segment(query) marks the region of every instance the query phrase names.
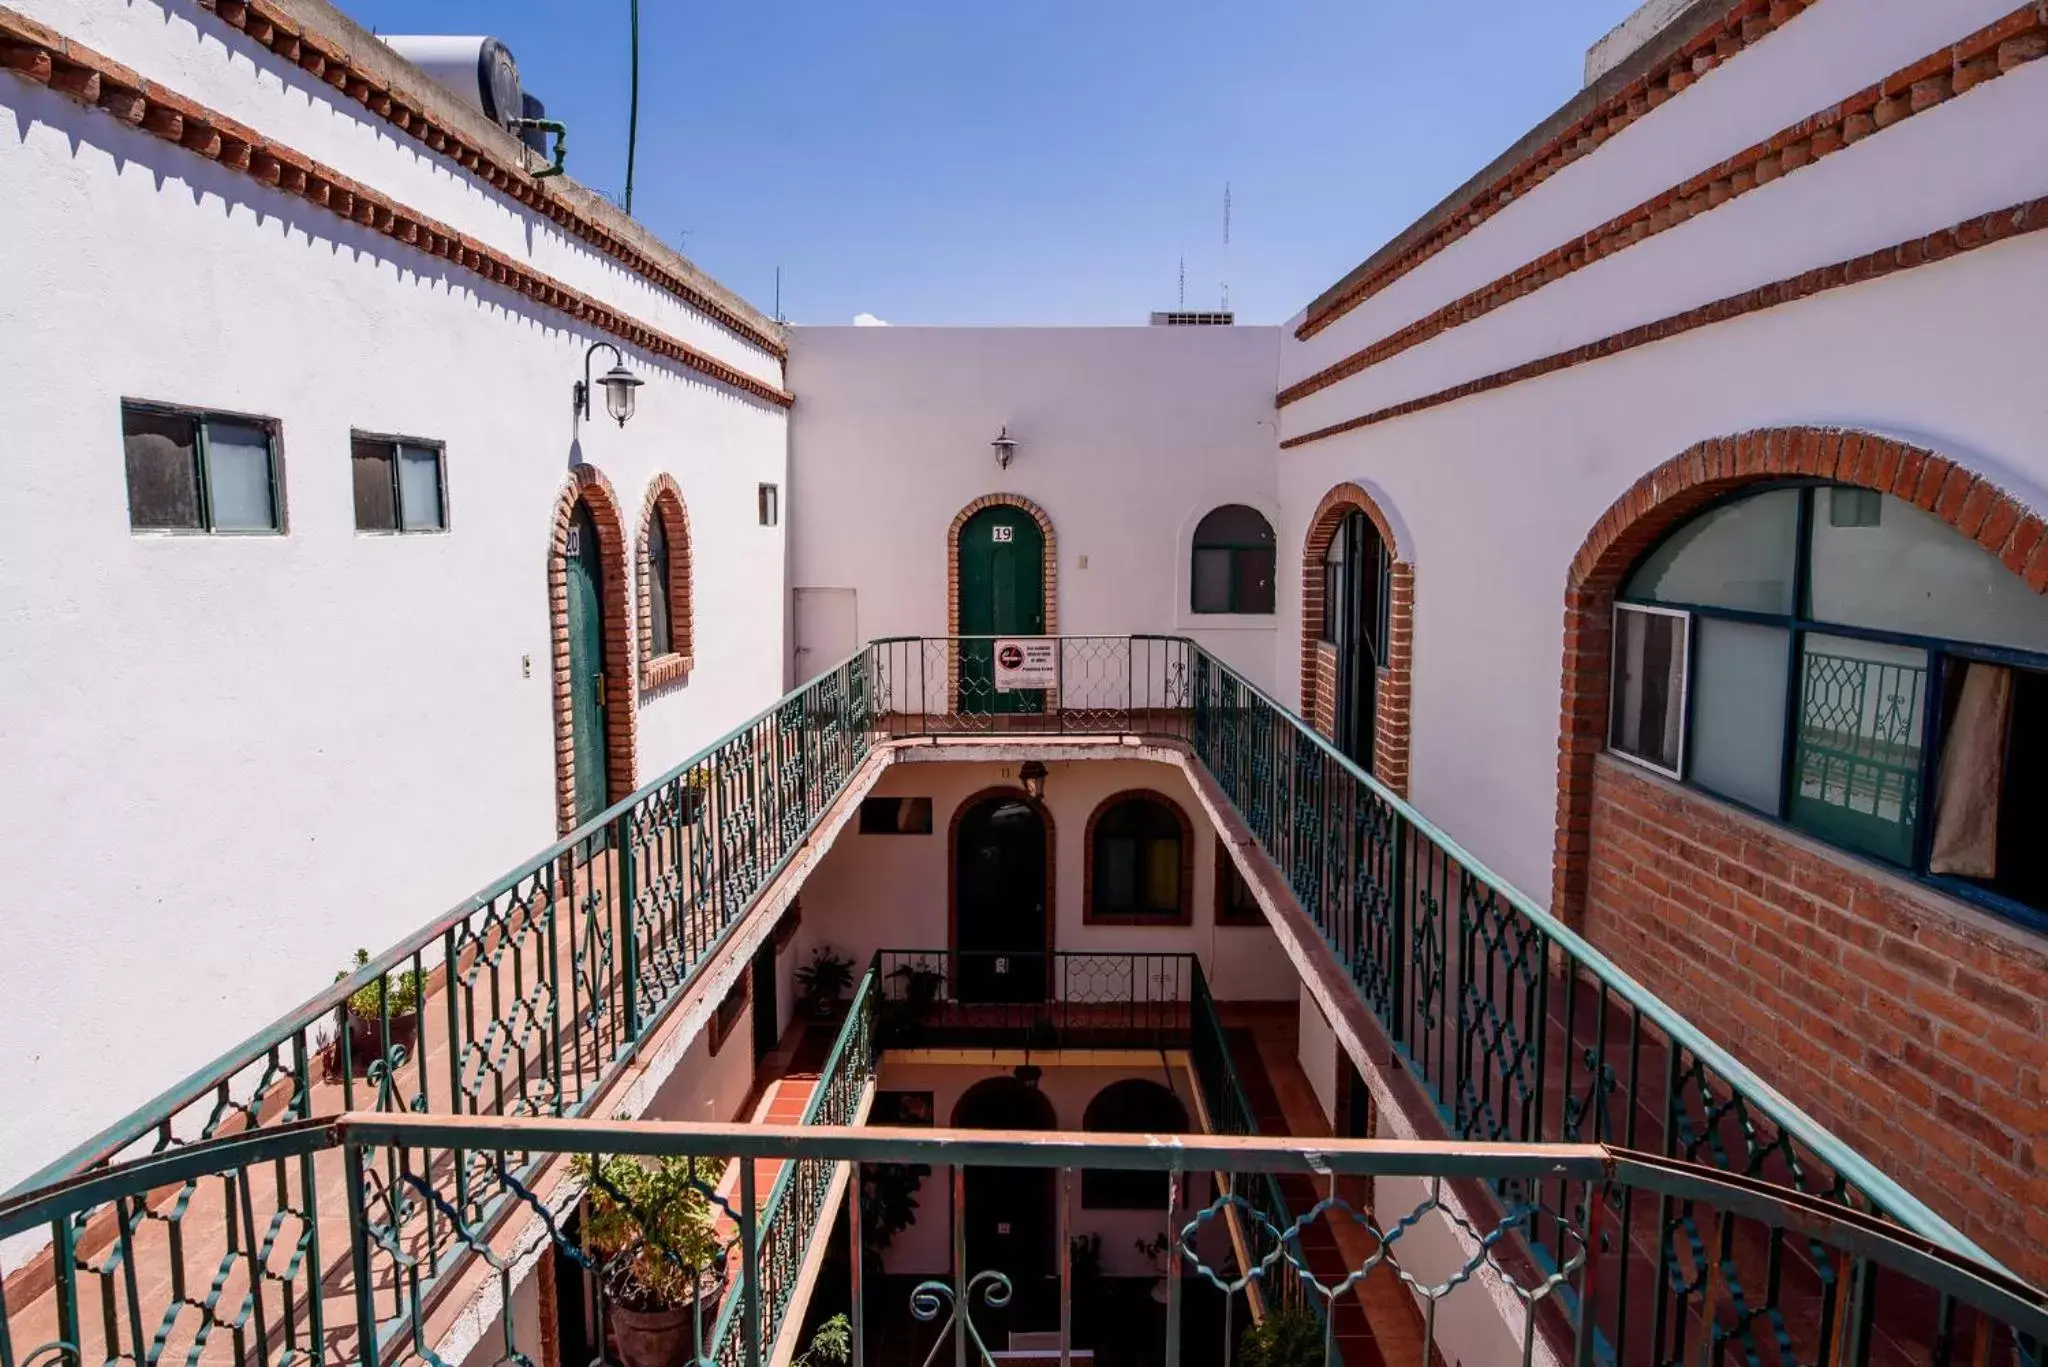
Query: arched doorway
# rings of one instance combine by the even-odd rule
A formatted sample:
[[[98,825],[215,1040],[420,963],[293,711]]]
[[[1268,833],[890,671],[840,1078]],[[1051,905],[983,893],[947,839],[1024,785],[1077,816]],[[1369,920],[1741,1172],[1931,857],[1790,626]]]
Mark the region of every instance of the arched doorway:
[[[961,637],[1036,636],[1051,632],[1048,528],[1038,510],[1008,501],[991,503],[957,521],[951,538],[954,634]],[[960,642],[954,691],[957,710],[966,713],[1037,713],[1046,710],[1046,693],[1033,690],[996,691],[993,643],[986,639]]]
[[[1302,558],[1301,714],[1345,754],[1397,795],[1406,794],[1408,774],[1409,699],[1413,633],[1414,569],[1411,561],[1403,560],[1396,525],[1359,483],[1335,485],[1322,499],[1310,521]]]
[[[548,572],[554,693],[558,826],[565,833],[594,817],[634,789],[635,781],[634,633],[629,629],[625,539],[616,499],[603,475],[588,465],[575,466],[555,505]]]
[[[1034,1002],[1046,1000],[1050,969],[1051,931],[1051,825],[1044,808],[1017,790],[999,789],[972,797],[956,813],[953,830],[953,947],[957,950],[956,993],[962,1003]]]
[[[1088,1102],[1081,1127],[1087,1132],[1129,1134],[1183,1134],[1191,1131],[1187,1109],[1176,1094],[1167,1087],[1145,1078],[1127,1078],[1104,1087]],[[1161,1173],[1103,1169],[1082,1172],[1082,1205],[1084,1209],[1165,1212],[1169,1182]]]
[[[566,572],[571,736],[574,764],[574,824],[579,825],[601,813],[608,804],[609,781],[605,737],[606,696],[603,651],[605,592],[596,525],[587,501],[579,501],[572,514],[569,541],[564,554]]]
[[[1385,656],[1387,551],[1375,527],[1362,511],[1347,512],[1332,535],[1323,563],[1324,596],[1321,640],[1331,647],[1334,660],[1331,707],[1335,745],[1369,772],[1373,772],[1376,734],[1377,671]]]
[[[1002,1271],[1011,1281],[1014,1293],[1007,1324],[991,1324],[987,1328],[1029,1330],[1058,1327],[1055,1172],[1050,1169],[966,1167],[961,1184],[962,1208],[955,1213],[962,1226],[967,1276],[986,1270]],[[1010,1076],[996,1076],[977,1083],[964,1094],[954,1108],[952,1126],[965,1129],[1048,1132],[1058,1130],[1058,1118],[1051,1103],[1037,1087]],[[976,1306],[977,1323],[984,1312]]]

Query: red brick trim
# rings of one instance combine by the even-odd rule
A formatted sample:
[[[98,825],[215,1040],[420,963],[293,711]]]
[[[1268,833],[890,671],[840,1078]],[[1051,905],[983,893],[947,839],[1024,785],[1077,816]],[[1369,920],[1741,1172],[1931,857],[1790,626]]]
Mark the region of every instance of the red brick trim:
[[[1592,770],[1605,745],[1612,603],[1626,570],[1654,543],[1707,503],[1746,484],[1777,477],[1812,477],[1889,493],[1934,513],[1998,557],[2036,592],[2048,593],[2048,521],[1993,484],[1930,450],[1874,434],[1833,428],[1800,427],[1761,430],[1703,441],[1641,477],[1596,523],[1570,566],[1565,595],[1557,804],[1552,910],[1574,926],[1583,918],[1588,878]]]
[[[1819,160],[2048,53],[2048,18],[2038,0],[2033,0],[1999,20],[1630,209],[1577,238],[1388,335],[1280,392],[1275,403],[1280,408],[1334,385],[1423,342],[1482,317],[1553,282]]]
[[[1193,899],[1195,832],[1188,815],[1178,802],[1164,793],[1149,788],[1132,788],[1113,793],[1100,802],[1089,815],[1084,829],[1082,898],[1084,925],[1185,927],[1193,924]],[[1181,848],[1178,910],[1171,919],[1150,916],[1097,913],[1094,903],[1093,875],[1095,834],[1098,822],[1112,807],[1129,800],[1145,800],[1161,805],[1175,816],[1181,831]]]
[[[694,636],[691,543],[687,510],[675,479],[663,472],[650,481],[639,526],[636,560],[638,654],[643,695],[686,678],[694,666]],[[657,657],[653,648],[651,531],[655,517],[661,517],[668,548],[668,590],[673,650]]]
[[[1736,0],[1718,21],[1708,23],[1663,60],[1594,101],[1591,106],[1489,180],[1476,180],[1312,303],[1294,336],[1305,341],[1452,244],[1568,165],[1586,155],[1717,66],[1762,39],[1820,0]]]
[[[1283,440],[1280,448],[1291,449],[1601,359],[1702,328],[1848,286],[1938,262],[2011,238],[2048,229],[2048,196],[1971,218],[1947,228],[1854,258],[1820,267],[1559,353]]]
[[[636,275],[665,290],[696,311],[777,358],[786,360],[787,348],[780,336],[680,273],[670,269],[568,200],[569,190],[535,178],[523,156],[507,157],[460,135],[450,124],[387,85],[378,73],[353,59],[342,36],[315,33],[267,0],[198,0],[199,8],[212,11],[222,23],[322,79],[377,118],[512,199],[536,211]]]
[[[982,788],[970,794],[954,807],[947,829],[947,930],[949,950],[958,950],[958,828],[965,814],[972,808],[988,799],[1000,797],[1022,801],[1036,812],[1043,826],[1046,847],[1045,898],[1045,933],[1048,954],[1056,948],[1057,835],[1053,814],[1046,804],[1027,795],[1020,786],[1010,783],[1002,783]]]
[[[1324,736],[1335,736],[1334,689],[1335,657],[1320,640],[1324,601],[1322,563],[1337,529],[1350,511],[1361,511],[1373,522],[1390,556],[1388,663],[1377,671],[1374,737],[1374,776],[1394,793],[1405,798],[1409,783],[1410,697],[1412,686],[1414,574],[1389,522],[1369,494],[1355,483],[1343,483],[1327,491],[1311,518],[1302,556],[1301,715]]]
[[[587,503],[597,532],[604,594],[603,648],[606,695],[607,798],[613,803],[632,793],[636,786],[636,708],[634,704],[634,634],[629,630],[625,540],[617,499],[607,478],[592,465],[574,465],[557,499],[552,519],[547,567],[557,780],[558,832],[565,834],[575,827],[575,757],[572,721],[566,557],[567,534],[577,503]]]
[[[1058,632],[1057,603],[1057,535],[1049,515],[1036,503],[1020,495],[1008,493],[993,493],[978,498],[961,509],[950,523],[946,542],[947,636],[954,639],[960,635],[959,538],[966,524],[976,514],[991,507],[1006,506],[1019,508],[1031,515],[1042,533],[1045,634],[1056,636]],[[958,652],[948,647],[948,700],[958,696]],[[1049,691],[1046,703],[1049,710],[1058,709],[1058,693]]]
[[[661,357],[718,383],[784,408],[794,402],[788,393],[585,294],[220,113],[148,81],[105,56],[0,7],[0,66],[194,153],[381,234],[404,246],[452,263],[488,283],[512,291],[611,336],[648,355]]]

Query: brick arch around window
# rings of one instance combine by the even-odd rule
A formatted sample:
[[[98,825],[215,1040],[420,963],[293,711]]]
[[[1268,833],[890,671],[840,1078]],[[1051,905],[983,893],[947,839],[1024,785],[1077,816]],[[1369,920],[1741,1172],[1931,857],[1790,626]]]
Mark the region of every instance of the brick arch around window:
[[[1705,440],[1645,474],[1600,517],[1571,563],[1566,584],[1552,910],[1708,1035],[1719,1039],[1826,1127],[1919,1193],[1934,1209],[2024,1276],[2048,1276],[2048,1255],[2014,1212],[2033,1177],[2020,1117],[2040,1114],[2025,1079],[2048,1063],[2048,943],[2002,927],[1948,897],[1709,795],[1605,756],[1613,598],[1641,554],[1713,500],[1760,480],[1807,477],[1884,492],[1931,512],[1993,554],[2037,592],[2048,592],[2048,525],[2038,513],[1948,456],[1876,433],[1792,426]],[[1978,1174],[1978,1182],[1943,1189],[1911,1180],[1932,1153]]]
[[[694,620],[692,590],[692,549],[687,508],[675,479],[664,472],[650,480],[639,524],[636,559],[638,657],[642,692],[650,692],[686,678],[694,666]],[[658,517],[666,538],[668,566],[667,584],[672,651],[656,655],[653,636],[654,568],[651,555],[651,532]]]
[[[1414,573],[1410,549],[1402,545],[1389,519],[1371,495],[1355,481],[1334,486],[1323,497],[1309,521],[1302,557],[1301,714],[1324,736],[1336,735],[1336,658],[1334,649],[1320,639],[1324,604],[1323,560],[1335,535],[1348,513],[1361,512],[1372,522],[1389,554],[1387,665],[1378,668],[1375,694],[1374,775],[1397,795],[1405,797],[1408,791],[1413,641]]]
[[[619,502],[608,479],[592,465],[573,466],[558,495],[553,512],[547,566],[555,736],[558,830],[566,834],[575,824],[575,758],[572,716],[566,556],[568,533],[578,503],[587,504],[598,537],[603,596],[602,649],[608,694],[605,718],[609,801],[617,801],[635,790],[636,732],[633,680],[634,637],[629,627],[625,537]]]
[[[1148,788],[1132,788],[1113,793],[1101,801],[1089,815],[1084,830],[1082,892],[1084,925],[1128,925],[1187,926],[1192,924],[1195,847],[1195,832],[1189,816],[1179,803],[1164,793]],[[1096,832],[1099,821],[1113,809],[1125,802],[1142,800],[1168,810],[1177,821],[1180,832],[1179,895],[1176,913],[1171,920],[1148,916],[1125,916],[1098,912],[1095,903],[1094,885]]]

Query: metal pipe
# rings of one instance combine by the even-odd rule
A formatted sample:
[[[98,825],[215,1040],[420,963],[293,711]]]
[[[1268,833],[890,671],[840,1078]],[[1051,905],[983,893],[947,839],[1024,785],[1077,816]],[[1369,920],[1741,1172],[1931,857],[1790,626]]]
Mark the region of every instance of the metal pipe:
[[[639,97],[640,39],[640,0],[630,0],[630,35],[629,124],[626,173],[622,207],[629,216],[633,210],[634,188],[634,173],[636,157]]]

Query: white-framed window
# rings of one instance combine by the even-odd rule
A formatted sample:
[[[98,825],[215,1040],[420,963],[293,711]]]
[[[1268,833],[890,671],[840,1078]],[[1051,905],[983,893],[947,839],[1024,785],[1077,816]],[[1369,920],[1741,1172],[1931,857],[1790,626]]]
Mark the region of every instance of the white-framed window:
[[[1684,751],[1691,617],[1685,611],[1634,604],[1617,604],[1614,615],[1609,746],[1615,753],[1673,778],[1681,778]]]

